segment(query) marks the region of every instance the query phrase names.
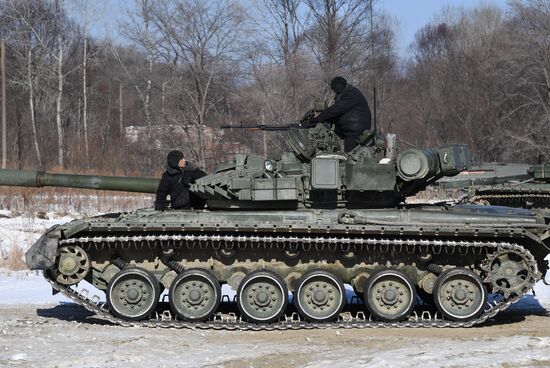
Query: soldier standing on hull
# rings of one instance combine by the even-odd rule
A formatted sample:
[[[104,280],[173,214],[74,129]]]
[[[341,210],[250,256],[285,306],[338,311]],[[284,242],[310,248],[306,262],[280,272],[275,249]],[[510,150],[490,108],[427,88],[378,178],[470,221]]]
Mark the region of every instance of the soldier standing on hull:
[[[155,203],[155,210],[161,210],[166,209],[170,203],[172,209],[182,209],[199,208],[204,206],[204,201],[188,191],[189,184],[193,181],[206,175],[206,173],[194,165],[186,161],[182,152],[178,150],[172,150],[167,156],[167,168],[163,175],[158,188]],[[168,195],[170,195],[170,201],[166,200]]]
[[[334,104],[325,110],[312,120],[312,123],[329,123],[335,125],[335,131],[337,135],[344,139],[344,151],[349,152],[357,145],[359,136],[366,130],[370,129],[371,125],[371,113],[366,99],[360,90],[348,83],[344,78],[339,76],[334,78],[331,82],[331,90],[335,93]]]

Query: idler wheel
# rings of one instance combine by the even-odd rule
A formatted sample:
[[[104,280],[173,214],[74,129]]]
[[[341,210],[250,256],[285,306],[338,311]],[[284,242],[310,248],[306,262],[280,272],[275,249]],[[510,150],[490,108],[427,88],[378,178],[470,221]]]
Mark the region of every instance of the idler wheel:
[[[402,272],[397,270],[387,269],[375,273],[367,279],[364,289],[364,300],[367,308],[371,313],[374,318],[384,321],[398,321],[407,318],[412,312],[415,306],[417,296],[415,286],[411,279]]]
[[[335,319],[342,310],[345,304],[345,289],[343,283],[338,277],[326,271],[318,270],[305,274],[298,282],[294,297],[294,302],[299,313],[306,319],[313,322],[320,322],[329,321]]]
[[[89,256],[83,249],[78,246],[65,246],[58,250],[57,264],[55,268],[56,281],[64,285],[72,285],[77,283],[84,279],[91,267]]]
[[[160,288],[159,283],[155,277],[148,271],[138,268],[129,268],[117,273],[110,281],[107,288],[107,302],[113,314],[123,319],[131,321],[138,321],[146,318],[156,309],[160,294]]]
[[[471,320],[477,317],[483,312],[487,299],[487,292],[480,277],[473,272],[463,268],[455,268],[443,272],[437,279],[435,284],[433,293],[435,304],[444,317],[454,321],[462,322]]]
[[[212,274],[207,271],[199,269],[190,269],[178,275],[171,284],[169,294],[169,301],[171,309],[180,319],[191,321],[203,321],[209,319],[218,308],[221,298],[221,288],[219,282]]]
[[[243,317],[249,321],[256,323],[268,323],[276,321],[280,318],[286,309],[288,302],[288,291],[285,282],[279,276],[272,272],[268,271],[256,271],[246,276],[239,285],[237,292],[237,305]]]

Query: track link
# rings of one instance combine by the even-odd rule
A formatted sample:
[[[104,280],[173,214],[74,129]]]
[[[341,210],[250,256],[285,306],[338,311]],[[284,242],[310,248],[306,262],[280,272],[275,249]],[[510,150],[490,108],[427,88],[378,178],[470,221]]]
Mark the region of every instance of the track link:
[[[526,208],[527,203],[531,203],[533,208],[550,208],[550,194],[538,193],[522,193],[512,194],[478,194],[466,197],[464,202],[469,203],[488,203],[492,205],[497,205],[519,207]]]

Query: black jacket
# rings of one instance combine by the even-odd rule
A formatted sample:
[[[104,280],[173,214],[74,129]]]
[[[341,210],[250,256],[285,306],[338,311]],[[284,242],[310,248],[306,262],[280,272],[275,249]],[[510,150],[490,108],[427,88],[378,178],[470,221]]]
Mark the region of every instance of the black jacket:
[[[361,134],[366,130],[370,129],[371,125],[371,113],[366,99],[360,90],[349,84],[347,84],[343,92],[335,97],[335,103],[321,113],[316,119],[319,122],[327,122],[336,125],[335,132],[341,136],[356,136]]]
[[[191,182],[206,175],[205,171],[193,166],[187,167],[183,170],[169,166],[167,166],[167,170],[163,173],[157,192],[155,203],[155,210],[161,210],[167,208],[169,203],[166,196],[170,194],[170,203],[172,209],[180,209],[199,208],[204,206],[205,202],[199,197],[189,192],[188,187]]]

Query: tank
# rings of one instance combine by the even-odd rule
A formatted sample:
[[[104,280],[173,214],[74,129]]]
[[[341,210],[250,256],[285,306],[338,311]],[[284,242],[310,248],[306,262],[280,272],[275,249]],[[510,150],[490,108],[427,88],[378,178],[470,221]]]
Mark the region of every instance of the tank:
[[[548,268],[544,257],[549,253],[549,214],[526,209],[493,206],[406,204],[406,199],[442,177],[455,175],[469,166],[469,150],[461,144],[423,150],[413,149],[397,152],[393,135],[364,134],[353,152],[343,154],[339,138],[320,124],[310,129],[291,128],[283,134],[292,150],[275,159],[243,154],[219,164],[215,172],[197,180],[189,190],[207,201],[206,208],[157,211],[150,209],[88,217],[52,227],[36,241],[25,255],[29,269],[40,270],[55,289],[108,321],[125,326],[253,330],[275,330],[312,328],[417,327],[464,327],[486,322],[527,293]],[[48,178],[50,174],[12,171],[0,171],[0,185],[63,185],[104,189],[138,189],[141,181],[144,193],[153,191],[155,179],[105,178],[101,180],[61,174],[57,180],[37,180],[34,176]],[[91,284],[100,294],[90,295]],[[231,290],[236,295],[230,300],[227,296]]]
[[[461,203],[468,203],[488,205],[500,205],[513,207],[550,209],[550,164],[545,163],[537,165],[517,164],[485,164],[463,172],[453,178],[443,178],[438,181],[439,185],[445,189],[459,188],[466,193],[460,200]]]

